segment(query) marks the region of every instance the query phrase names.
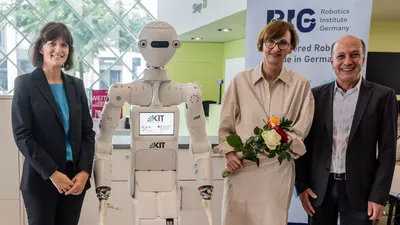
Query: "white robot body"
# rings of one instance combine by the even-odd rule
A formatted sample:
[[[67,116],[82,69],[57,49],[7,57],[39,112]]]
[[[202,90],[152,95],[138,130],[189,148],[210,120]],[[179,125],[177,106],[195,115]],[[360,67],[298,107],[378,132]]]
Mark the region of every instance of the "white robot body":
[[[145,224],[150,223],[156,225],[164,225],[168,221],[175,222],[173,224],[178,224],[179,210],[177,187],[177,164],[179,124],[174,121],[179,121],[179,110],[176,106],[157,108],[132,106],[131,115],[132,121],[131,166],[129,182],[130,193],[134,200],[137,206],[134,213],[135,217],[135,224]]]
[[[129,180],[129,192],[134,201],[135,214],[135,225],[174,225],[179,224],[179,204],[177,182],[177,173],[179,122],[180,115],[177,105],[185,102],[186,108],[186,122],[190,137],[189,151],[192,155],[194,164],[193,170],[196,177],[203,205],[207,205],[211,199],[213,188],[212,184],[213,172],[211,157],[212,149],[206,133],[205,118],[202,103],[201,92],[197,85],[176,83],[168,79],[167,72],[163,68],[173,56],[180,44],[175,31],[170,25],[164,22],[156,21],[148,24],[140,31],[138,44],[139,48],[148,65],[141,80],[126,84],[114,84],[110,87],[107,101],[104,105],[99,125],[99,132],[97,136],[94,166],[94,176],[97,195],[103,206],[111,192],[111,169],[112,139],[119,120],[120,111],[125,102],[131,105],[131,164]]]
[[[112,172],[111,165],[112,143],[112,138],[115,132],[118,123],[120,111],[126,101],[130,104],[131,100],[139,105],[149,105],[151,102],[152,94],[152,88],[150,84],[139,81],[128,84],[115,84],[111,85],[110,90],[109,97],[107,97],[113,101],[108,100],[103,108],[101,119],[99,126],[100,131],[97,135],[96,140],[96,149],[94,163],[94,176],[96,187],[111,187],[111,180]],[[116,114],[118,118],[115,118]]]

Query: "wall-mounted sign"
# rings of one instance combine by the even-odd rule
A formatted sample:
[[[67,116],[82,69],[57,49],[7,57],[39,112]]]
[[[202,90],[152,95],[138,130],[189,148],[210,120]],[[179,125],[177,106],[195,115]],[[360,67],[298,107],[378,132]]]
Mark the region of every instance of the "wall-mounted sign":
[[[192,12],[193,14],[197,13],[201,13],[201,11],[202,9],[207,7],[207,0],[203,0],[203,3],[194,3],[193,6],[193,12]]]

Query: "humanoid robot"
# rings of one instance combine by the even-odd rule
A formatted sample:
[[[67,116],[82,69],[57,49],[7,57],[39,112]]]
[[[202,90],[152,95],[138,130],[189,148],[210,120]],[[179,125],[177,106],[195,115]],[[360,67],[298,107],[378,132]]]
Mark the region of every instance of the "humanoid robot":
[[[212,149],[206,133],[205,117],[202,102],[201,91],[197,85],[177,83],[168,79],[167,72],[164,68],[181,44],[174,28],[166,22],[154,21],[145,25],[139,33],[138,44],[140,51],[147,63],[147,67],[144,71],[142,78],[134,82],[125,84],[112,84],[100,118],[99,131],[97,135],[94,164],[94,177],[97,196],[100,201],[101,213],[105,211],[111,190],[111,167],[112,139],[120,117],[120,111],[126,101],[131,105],[131,164],[129,182],[130,195],[134,201],[134,209],[135,225],[178,225],[179,211],[179,204],[177,182],[177,164],[179,121],[179,111],[177,104],[186,103],[186,121],[190,138],[189,150],[193,158],[194,170],[203,204],[209,217],[211,200],[213,188],[212,181],[213,173],[211,157]]]

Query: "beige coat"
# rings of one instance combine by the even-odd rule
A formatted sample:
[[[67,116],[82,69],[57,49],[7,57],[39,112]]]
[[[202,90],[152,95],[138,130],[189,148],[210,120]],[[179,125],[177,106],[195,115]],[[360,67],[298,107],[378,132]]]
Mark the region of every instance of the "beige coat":
[[[235,76],[228,89],[223,99],[219,132],[219,144],[216,148],[225,153],[233,151],[226,141],[226,137],[231,134],[238,134],[244,141],[253,134],[253,128],[265,126],[263,120],[267,121],[271,115],[280,118],[284,117],[293,121],[289,135],[293,141],[292,151],[300,155],[305,154],[304,138],[308,133],[312,122],[314,111],[314,100],[308,80],[304,77],[291,71],[284,67],[277,79],[270,86],[262,74],[262,62],[256,67],[242,72]],[[259,225],[263,224],[272,225],[287,225],[288,211],[294,184],[295,173],[294,168],[294,161],[284,161],[280,167],[277,157],[272,159],[261,156],[259,169],[253,162],[245,161],[244,168],[237,170],[230,176],[225,178],[222,217],[222,225]]]

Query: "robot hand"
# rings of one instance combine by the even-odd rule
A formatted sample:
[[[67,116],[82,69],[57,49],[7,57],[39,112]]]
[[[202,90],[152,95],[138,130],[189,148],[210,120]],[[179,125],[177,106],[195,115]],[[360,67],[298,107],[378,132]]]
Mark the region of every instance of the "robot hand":
[[[107,187],[100,187],[96,188],[97,199],[98,197],[99,201],[104,200],[108,200],[109,197],[111,192],[111,188]]]
[[[199,187],[200,195],[202,198],[202,199],[207,200],[211,200],[213,191],[213,186],[209,185],[206,185]]]
[[[211,203],[212,194],[213,190],[213,186],[209,185],[205,185],[200,187],[199,188],[200,194],[202,198],[201,202],[206,213],[209,223],[209,225],[213,225],[213,219]]]
[[[117,210],[118,210],[122,209],[118,207],[113,205],[108,202],[108,199],[110,195],[111,188],[107,187],[98,187],[97,189],[96,187],[97,198],[98,198],[100,203],[99,206],[99,225],[104,225],[105,221],[105,218],[107,213],[107,209],[109,208]]]

